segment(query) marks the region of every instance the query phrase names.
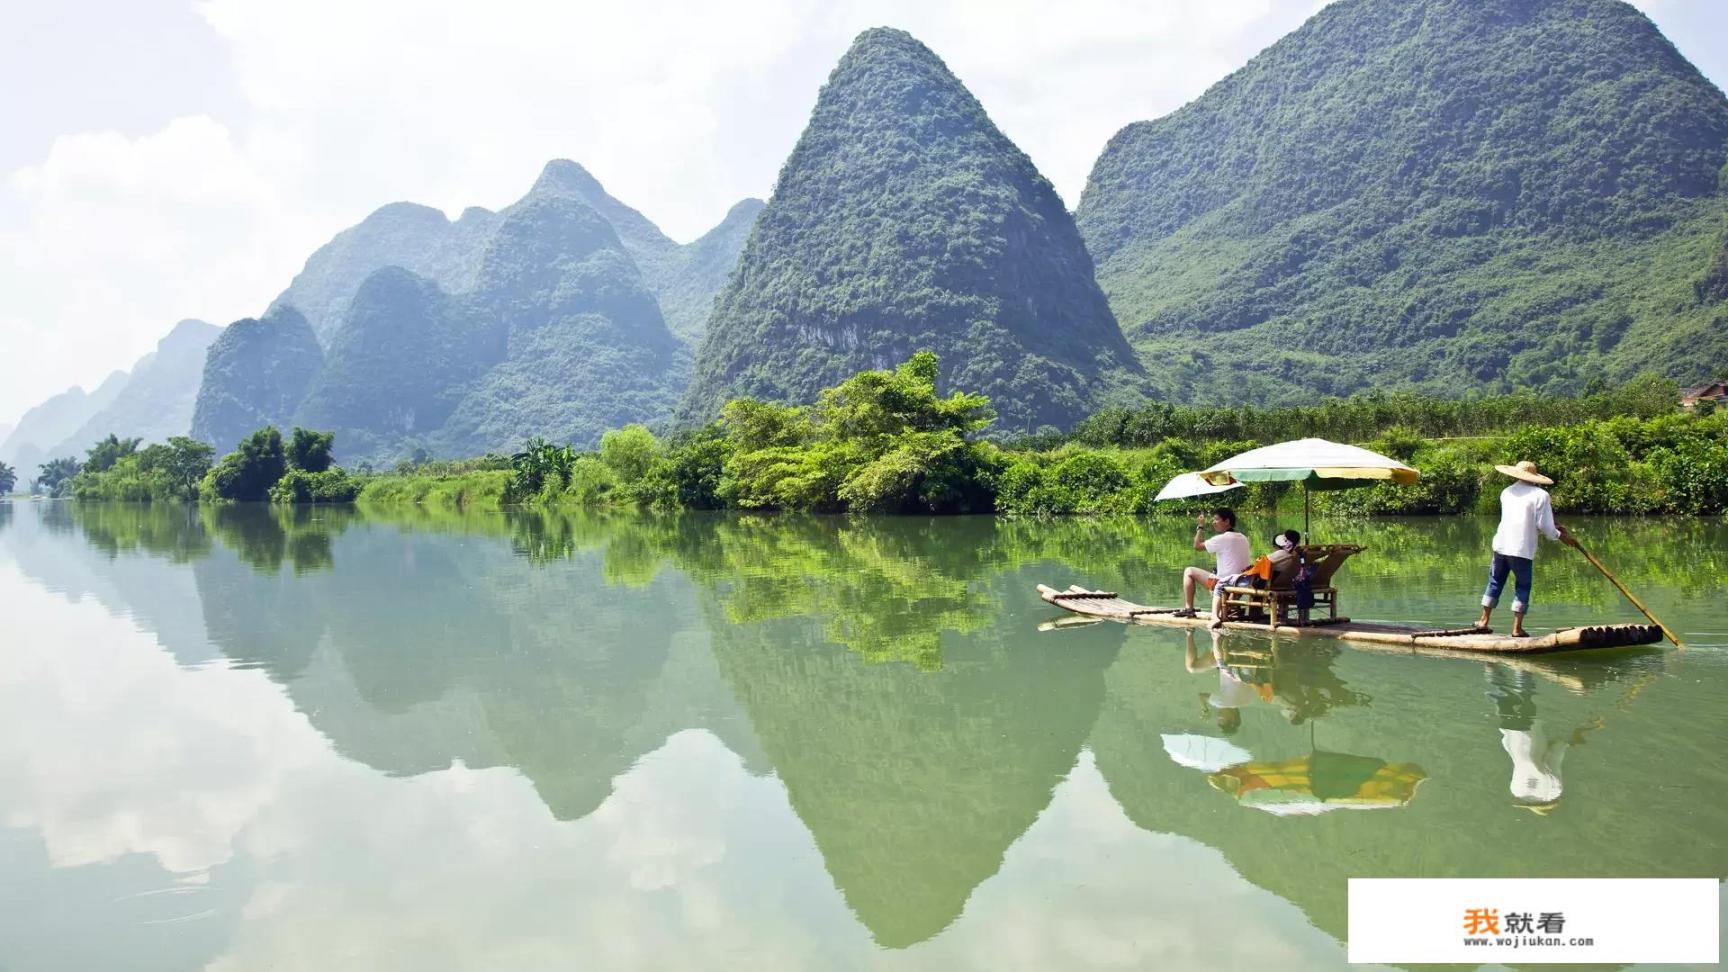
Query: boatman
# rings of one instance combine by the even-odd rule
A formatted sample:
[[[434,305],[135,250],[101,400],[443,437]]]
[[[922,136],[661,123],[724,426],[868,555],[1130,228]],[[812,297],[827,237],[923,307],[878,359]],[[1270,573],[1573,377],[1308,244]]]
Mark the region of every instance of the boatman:
[[[1509,573],[1515,579],[1512,637],[1527,637],[1523,625],[1531,593],[1533,564],[1539,533],[1551,539],[1576,546],[1567,530],[1554,521],[1550,496],[1542,487],[1553,483],[1551,479],[1539,473],[1534,463],[1526,460],[1514,465],[1496,465],[1495,470],[1516,480],[1500,493],[1501,521],[1492,542],[1492,557],[1488,582],[1482,598],[1482,611],[1476,627],[1487,628]]]
[[[1211,512],[1210,523],[1214,536],[1206,537],[1208,518],[1206,514],[1199,515],[1193,542],[1193,550],[1213,552],[1216,559],[1216,572],[1209,572],[1202,568],[1192,566],[1185,568],[1183,580],[1184,606],[1172,616],[1191,618],[1198,616],[1194,605],[1197,584],[1212,592],[1221,578],[1238,574],[1248,569],[1253,561],[1249,540],[1236,530],[1236,516],[1231,508],[1217,508]]]

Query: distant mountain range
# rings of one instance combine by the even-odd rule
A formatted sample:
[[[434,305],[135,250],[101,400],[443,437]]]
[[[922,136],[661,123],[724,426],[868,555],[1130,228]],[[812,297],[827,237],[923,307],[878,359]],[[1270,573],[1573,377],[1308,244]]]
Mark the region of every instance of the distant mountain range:
[[[146,444],[185,434],[191,421],[207,350],[223,330],[200,320],[182,320],[158,343],[154,351],[139,359],[128,372],[114,372],[90,395],[75,387],[28,411],[0,447],[0,456],[15,466],[21,479],[34,478],[39,463],[65,455],[82,459],[87,448],[109,434],[139,438]]]
[[[549,163],[526,197],[497,214],[473,207],[453,223],[434,210],[407,203],[387,205],[318,250],[264,318],[246,321],[210,355],[192,434],[223,449],[260,424],[299,424],[335,431],[341,460],[386,462],[418,455],[454,456],[513,450],[532,435],[592,447],[604,431],[622,424],[667,419],[688,376],[689,351],[669,326],[673,310],[683,338],[700,337],[714,293],[724,282],[762,203],[749,199],[735,206],[717,228],[689,245],[677,245],[635,210],[613,198],[580,164],[562,160]]]
[[[680,246],[573,162],[551,162],[527,197],[498,213],[472,207],[455,220],[411,202],[387,205],[320,248],[263,317],[236,323],[210,350],[194,415],[180,421],[161,391],[118,403],[146,363],[89,395],[75,389],[30,410],[0,446],[20,471],[109,431],[156,435],[174,421],[222,449],[264,421],[332,427],[343,462],[514,449],[534,434],[587,447],[618,423],[702,423],[736,394],[803,403],[855,370],[888,366],[925,347],[941,354],[943,386],[985,392],[999,409],[999,432],[1066,428],[1107,400],[1285,404],[1380,387],[1452,395],[1525,388],[1564,394],[1652,369],[1688,382],[1728,370],[1728,101],[1635,9],[1619,0],[1338,0],[1176,113],[1127,126],[1105,146],[1072,217],[1040,174],[933,52],[899,30],[865,31],[834,69],[768,203],[746,199],[702,239]],[[133,413],[143,407],[161,414],[147,430]]]

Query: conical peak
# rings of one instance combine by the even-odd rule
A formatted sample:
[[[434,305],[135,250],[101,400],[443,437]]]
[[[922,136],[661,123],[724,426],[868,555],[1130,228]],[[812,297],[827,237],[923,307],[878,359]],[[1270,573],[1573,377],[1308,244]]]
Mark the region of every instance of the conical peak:
[[[860,34],[837,64],[821,90],[807,133],[816,132],[816,143],[806,143],[809,148],[832,138],[837,149],[857,139],[876,140],[891,132],[904,132],[920,142],[946,140],[987,130],[992,139],[1000,138],[980,103],[934,52],[904,31],[878,27]]]
[[[860,34],[836,66],[829,80],[825,95],[837,87],[845,87],[848,80],[881,78],[883,72],[893,72],[916,76],[964,89],[940,58],[929,48],[905,31],[889,28],[873,28]]]
[[[172,346],[187,345],[208,344],[221,329],[216,326],[200,320],[192,319],[182,319],[156,344],[159,350],[168,348]]]
[[[591,194],[604,192],[603,187],[584,167],[573,161],[565,159],[556,159],[547,163],[530,191],[530,195],[551,192],[574,194],[586,197]]]
[[[908,56],[924,58],[940,62],[938,57],[927,47],[906,31],[887,27],[875,27],[861,32],[854,40],[845,58],[889,56]]]

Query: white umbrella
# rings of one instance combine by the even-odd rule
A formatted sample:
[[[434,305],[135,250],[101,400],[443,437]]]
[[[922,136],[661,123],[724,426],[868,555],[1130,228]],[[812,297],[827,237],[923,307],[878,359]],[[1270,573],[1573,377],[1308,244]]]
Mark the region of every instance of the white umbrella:
[[[1233,479],[1221,485],[1209,482],[1198,472],[1187,472],[1178,475],[1168,482],[1155,497],[1155,501],[1187,498],[1218,493],[1238,488],[1241,484]]]
[[[1234,765],[1248,762],[1253,758],[1249,752],[1221,738],[1186,733],[1182,734],[1161,734],[1161,740],[1165,751],[1173,761],[1182,766],[1210,773],[1220,771]]]

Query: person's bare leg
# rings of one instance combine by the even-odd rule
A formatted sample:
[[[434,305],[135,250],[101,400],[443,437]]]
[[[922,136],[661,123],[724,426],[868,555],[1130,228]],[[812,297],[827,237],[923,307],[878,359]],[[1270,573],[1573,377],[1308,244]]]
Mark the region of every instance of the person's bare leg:
[[[1485,628],[1489,626],[1491,615],[1493,609],[1486,606],[1482,608],[1480,617],[1476,623],[1476,627]]]
[[[1195,568],[1189,567],[1184,570],[1183,581],[1184,609],[1193,610],[1194,606],[1196,578]]]
[[[1512,637],[1524,637],[1525,633],[1523,624],[1525,616],[1523,612],[1514,611],[1512,616],[1513,618],[1513,624],[1511,634]]]

